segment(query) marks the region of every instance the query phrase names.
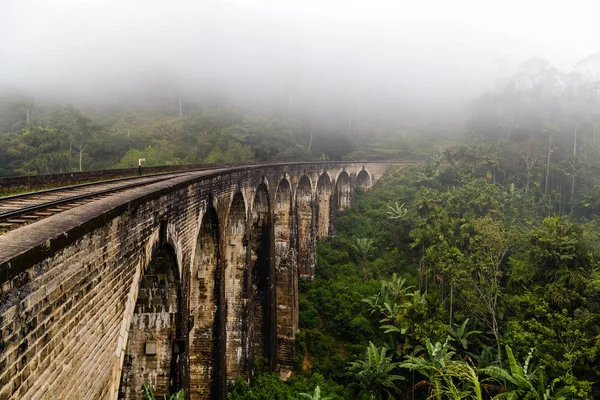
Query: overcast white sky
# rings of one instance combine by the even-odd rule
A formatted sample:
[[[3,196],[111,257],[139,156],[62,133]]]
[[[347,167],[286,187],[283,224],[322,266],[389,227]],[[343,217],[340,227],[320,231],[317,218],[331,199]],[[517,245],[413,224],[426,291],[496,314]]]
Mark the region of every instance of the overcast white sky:
[[[348,90],[394,97],[400,93],[427,101],[444,101],[471,96],[492,85],[496,78],[513,70],[518,63],[532,56],[546,58],[559,69],[568,70],[579,60],[600,50],[600,2],[591,0],[450,0],[446,1],[322,0],[225,0],[221,1],[151,0],[0,0],[0,83],[9,83],[30,90],[67,90],[125,84],[157,71],[176,75],[183,85],[207,81],[256,89],[288,85]]]

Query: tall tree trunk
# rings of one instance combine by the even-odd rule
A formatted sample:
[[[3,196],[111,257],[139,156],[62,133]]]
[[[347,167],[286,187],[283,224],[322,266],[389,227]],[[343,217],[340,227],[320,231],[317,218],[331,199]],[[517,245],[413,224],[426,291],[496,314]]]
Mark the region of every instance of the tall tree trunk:
[[[422,244],[420,247],[419,272],[419,293],[422,293],[423,281],[424,274],[423,267],[424,248]]]
[[[493,321],[493,326],[492,328],[496,343],[497,347],[498,355],[498,360],[500,364],[501,367],[502,365],[502,358],[501,347],[499,329],[495,315],[494,314]]]
[[[546,170],[545,183],[545,187],[544,194],[548,194],[549,175],[549,171],[550,161],[551,151],[552,137],[550,134],[548,144],[547,163]]]
[[[363,281],[363,285],[366,281],[367,277],[366,263],[366,260],[363,260],[362,263]]]
[[[425,266],[425,292],[427,295],[428,291],[428,266]]]
[[[454,277],[450,276],[450,311],[449,322],[449,326],[452,327],[453,321],[453,278]]]
[[[82,172],[82,156],[87,146],[83,144],[75,147],[78,149],[79,153],[79,172]]]
[[[514,108],[513,111],[511,113],[511,118],[507,132],[507,134],[505,140],[508,141],[512,133],[513,128],[514,124]]]
[[[574,196],[575,186],[575,166],[577,155],[577,136],[578,126],[576,125],[574,133],[573,157],[572,172],[571,193],[571,197],[570,202],[572,202],[573,194]]]
[[[559,214],[563,215],[563,197],[562,193],[563,183],[562,181],[559,185]]]
[[[291,91],[289,92],[288,93],[288,101],[287,114],[288,124],[292,123],[291,122],[292,103],[292,95]]]

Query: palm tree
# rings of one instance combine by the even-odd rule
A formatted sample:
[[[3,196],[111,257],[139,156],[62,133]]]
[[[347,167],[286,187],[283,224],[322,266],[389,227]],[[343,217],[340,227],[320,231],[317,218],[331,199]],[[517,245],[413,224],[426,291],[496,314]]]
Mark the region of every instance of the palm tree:
[[[393,206],[388,206],[388,212],[387,210],[388,219],[394,221],[394,225],[393,232],[394,236],[397,237],[399,233],[403,234],[404,230],[403,227],[409,219],[407,216],[408,210],[404,206],[403,202],[400,206],[397,201]]]
[[[364,359],[359,359],[350,363],[348,370],[350,375],[354,377],[359,383],[353,385],[358,387],[371,399],[375,399],[394,398],[394,394],[398,392],[395,382],[406,379],[403,376],[393,374],[393,370],[397,368],[400,363],[392,362],[392,358],[387,356],[387,351],[385,347],[378,349],[371,341],[366,350],[366,354]]]
[[[301,397],[305,399],[312,400],[331,400],[331,397],[321,397],[321,394],[319,385],[317,385],[314,390],[314,394],[301,393],[297,394]]]
[[[363,283],[366,279],[367,260],[373,249],[373,240],[369,238],[356,238],[355,244],[352,245],[353,247],[359,255],[360,259],[360,264],[362,268],[363,274]]]

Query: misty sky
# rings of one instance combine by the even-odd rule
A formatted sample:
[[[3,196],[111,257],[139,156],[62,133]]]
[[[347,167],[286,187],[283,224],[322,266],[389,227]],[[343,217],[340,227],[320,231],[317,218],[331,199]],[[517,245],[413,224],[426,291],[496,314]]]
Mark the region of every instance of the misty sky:
[[[175,80],[185,91],[211,84],[225,90],[267,94],[287,89],[314,93],[339,92],[349,96],[378,99],[409,98],[418,103],[441,103],[467,100],[493,85],[494,80],[512,72],[519,62],[533,56],[545,58],[561,70],[568,70],[579,60],[600,50],[600,6],[593,0],[426,1],[278,0],[168,1],[144,0],[0,0],[0,83],[15,85],[31,92],[72,93],[140,85],[162,79]]]

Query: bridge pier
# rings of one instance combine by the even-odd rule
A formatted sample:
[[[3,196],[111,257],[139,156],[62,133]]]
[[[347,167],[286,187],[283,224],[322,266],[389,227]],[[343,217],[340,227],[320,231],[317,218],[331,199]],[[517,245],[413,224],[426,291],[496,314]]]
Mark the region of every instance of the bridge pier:
[[[295,334],[297,330],[297,293],[298,277],[296,259],[296,255],[292,245],[293,235],[293,215],[291,199],[291,188],[288,180],[284,178],[276,189],[274,209],[274,252],[275,266],[276,326],[277,341],[275,363],[284,372],[290,368],[293,360]]]
[[[297,230],[295,230],[298,246],[298,259],[297,263],[299,271],[300,278],[312,280],[314,276],[316,253],[315,249],[316,233],[314,229],[315,213],[316,206],[313,200],[311,183],[308,177],[304,174],[298,183],[296,191],[295,213]]]
[[[246,211],[244,198],[240,191],[234,195],[228,214],[224,245],[225,275],[225,289],[227,322],[226,327],[226,366],[227,380],[231,382],[238,378],[246,376],[248,364],[248,338],[246,334],[248,321],[248,285],[249,273],[246,262],[246,249],[247,245],[246,226]]]
[[[316,192],[317,222],[317,227],[316,234],[317,238],[325,238],[329,236],[331,219],[330,215],[332,211],[331,208],[331,199],[332,193],[331,180],[328,174],[322,173],[318,179]]]
[[[273,335],[272,328],[276,305],[274,299],[275,293],[273,284],[275,279],[271,259],[273,232],[273,227],[269,203],[269,194],[265,184],[261,183],[255,193],[252,209],[250,213],[250,236],[248,248],[249,257],[248,268],[251,277],[248,291],[249,295],[248,336],[250,344],[248,357],[250,378],[252,381],[255,371],[253,365],[255,360],[261,365],[266,365],[270,368],[275,367],[269,363],[274,353]]]
[[[207,208],[202,218],[194,255],[190,280],[190,296],[189,301],[192,320],[189,336],[189,355],[190,373],[189,391],[190,398],[197,398],[201,399],[212,398],[219,392],[218,386],[220,370],[218,350],[218,324],[217,313],[220,308],[220,287],[222,283],[218,272],[219,264],[219,226],[217,212],[209,200],[207,204]]]

